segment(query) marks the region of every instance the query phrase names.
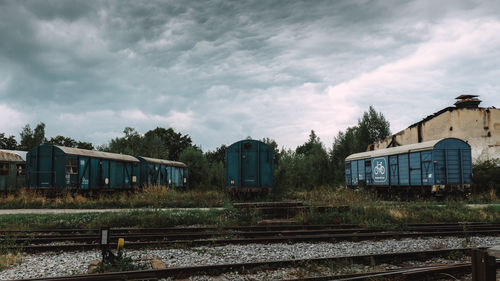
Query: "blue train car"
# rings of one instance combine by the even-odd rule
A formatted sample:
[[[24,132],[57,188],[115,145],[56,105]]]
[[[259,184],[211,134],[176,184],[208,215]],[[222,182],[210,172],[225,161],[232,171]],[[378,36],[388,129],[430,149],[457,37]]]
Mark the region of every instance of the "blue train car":
[[[137,158],[127,155],[80,149],[46,144],[38,147],[28,152],[26,161],[27,169],[26,179],[29,188],[56,189],[70,189],[86,191],[97,190],[115,190],[119,189],[124,190],[131,189],[138,186],[139,162]]]
[[[353,154],[348,156],[345,160],[345,181],[347,186],[365,186],[377,189],[400,189],[439,195],[455,191],[468,192],[472,183],[472,162],[470,145],[460,139],[452,138],[446,138],[437,140]]]
[[[140,161],[140,186],[143,187],[152,185],[159,186],[169,186],[187,188],[188,186],[188,169],[187,165],[181,162],[146,157],[140,156],[136,156]]]
[[[226,163],[226,188],[231,194],[243,193],[248,194],[259,193],[266,194],[270,192],[273,188],[274,156],[274,151],[272,147],[260,141],[254,140],[242,140],[232,144],[227,148],[225,157]]]
[[[0,192],[4,192],[15,191],[26,186],[25,178],[25,168],[26,152],[24,151],[6,150],[0,149]]]

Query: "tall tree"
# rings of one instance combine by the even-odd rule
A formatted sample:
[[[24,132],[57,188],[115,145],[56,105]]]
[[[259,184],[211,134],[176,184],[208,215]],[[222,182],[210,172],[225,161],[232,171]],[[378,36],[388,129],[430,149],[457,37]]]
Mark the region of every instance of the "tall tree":
[[[50,139],[45,141],[45,143],[50,144],[58,145],[61,146],[78,148],[92,150],[94,149],[92,143],[88,142],[77,141],[69,137],[66,137],[59,135],[55,137],[51,137]]]
[[[202,187],[206,184],[209,178],[208,176],[209,168],[208,162],[201,150],[194,147],[189,147],[183,151],[180,155],[180,161],[186,164],[189,168],[189,185],[195,188]]]
[[[167,129],[158,127],[156,129],[148,131],[145,135],[145,137],[149,137],[158,136],[163,142],[168,152],[169,160],[179,160],[180,153],[187,148],[192,146],[192,141],[189,135],[183,135],[180,133],[175,132],[172,128]]]
[[[0,133],[0,149],[4,149],[13,150],[17,149],[17,142],[14,136],[12,136],[6,137],[4,133]]]
[[[74,139],[68,137],[64,137],[64,136],[59,135],[55,137],[52,137],[48,140],[46,142],[47,144],[51,144],[56,145],[68,147],[76,147],[77,143]]]
[[[373,106],[370,106],[368,112],[364,112],[363,117],[358,120],[358,129],[359,149],[366,150],[369,145],[378,141],[382,140],[387,137],[391,134],[390,129],[390,124],[381,113],[376,112]]]
[[[130,127],[126,127],[123,132],[126,135],[123,137],[118,137],[111,140],[107,148],[108,152],[128,154],[131,155],[142,155],[143,149],[143,138],[135,129]]]
[[[209,163],[216,163],[221,162],[219,163],[224,163],[225,159],[225,155],[227,147],[226,145],[220,145],[222,146],[218,147],[213,151],[209,151],[205,153],[205,156]]]
[[[334,179],[335,183],[340,184],[344,182],[344,162],[346,157],[351,154],[366,151],[368,145],[383,139],[390,135],[390,124],[381,113],[376,112],[373,106],[370,106],[368,111],[363,114],[362,118],[358,119],[358,123],[357,126],[350,127],[344,132],[339,132],[335,138],[330,153],[330,160],[334,174]]]
[[[34,130],[33,131],[28,123],[22,130],[20,134],[21,139],[19,147],[20,150],[24,150],[27,151],[32,149],[44,143],[45,139],[45,124],[42,122],[36,126]]]
[[[313,148],[314,145],[321,143],[319,137],[316,135],[314,130],[311,130],[308,141],[302,145],[297,147],[296,150],[296,152],[297,154],[308,155]]]

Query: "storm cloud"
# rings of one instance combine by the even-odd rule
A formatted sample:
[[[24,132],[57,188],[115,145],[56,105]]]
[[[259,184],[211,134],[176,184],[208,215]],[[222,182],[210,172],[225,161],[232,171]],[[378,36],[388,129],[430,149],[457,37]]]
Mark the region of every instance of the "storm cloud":
[[[391,130],[395,132],[452,103],[459,94],[479,94],[484,106],[498,106],[500,102],[500,27],[499,2],[493,1],[291,1],[0,1],[0,132],[17,135],[25,123],[46,122],[48,136],[63,135],[100,145],[121,134],[124,126],[131,126],[143,133],[158,126],[175,129],[189,136],[206,150],[250,136],[256,138],[271,137],[284,147],[294,148],[305,141],[312,128],[329,147],[338,131],[357,123],[357,118],[372,105],[391,122]]]

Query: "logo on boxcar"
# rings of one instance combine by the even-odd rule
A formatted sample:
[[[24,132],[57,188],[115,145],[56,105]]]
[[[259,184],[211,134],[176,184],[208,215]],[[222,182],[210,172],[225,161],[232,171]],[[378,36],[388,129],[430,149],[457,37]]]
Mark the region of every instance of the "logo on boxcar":
[[[372,175],[374,182],[385,182],[387,178],[386,175],[387,175],[386,170],[386,159],[384,158],[377,158],[372,160],[373,170]]]

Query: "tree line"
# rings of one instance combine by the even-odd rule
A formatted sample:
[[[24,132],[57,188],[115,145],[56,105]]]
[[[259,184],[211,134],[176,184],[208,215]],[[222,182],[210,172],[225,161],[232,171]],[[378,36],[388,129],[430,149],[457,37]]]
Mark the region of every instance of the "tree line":
[[[169,128],[158,127],[143,134],[130,127],[124,129],[124,136],[111,139],[108,144],[95,147],[92,143],[79,141],[59,135],[48,140],[45,136],[45,123],[39,123],[33,130],[28,123],[20,133],[20,143],[16,141],[15,137],[0,133],[0,148],[7,149],[28,151],[44,143],[86,149],[96,149],[102,151],[150,157],[185,162],[189,167],[190,185],[195,188],[221,188],[225,187],[224,166],[225,153],[227,146],[223,144],[212,151],[203,152],[201,148],[193,144],[191,137]],[[390,136],[389,122],[371,106],[358,120],[357,125],[339,132],[330,148],[326,148],[324,144],[316,134],[314,130],[310,131],[309,139],[303,144],[294,149],[280,148],[275,140],[268,138],[260,140],[274,148],[275,162],[275,185],[277,190],[310,188],[320,186],[329,186],[340,185],[344,183],[344,160],[349,154],[365,151],[370,144]]]

